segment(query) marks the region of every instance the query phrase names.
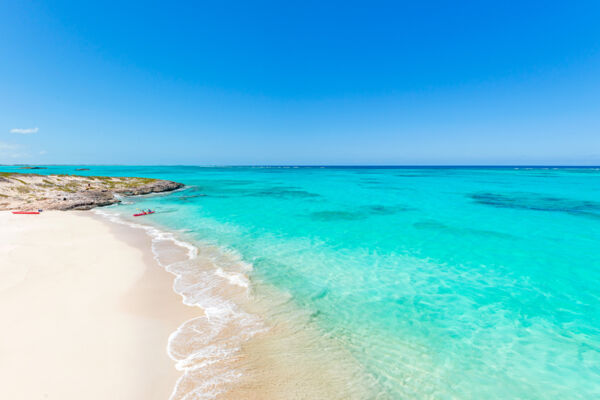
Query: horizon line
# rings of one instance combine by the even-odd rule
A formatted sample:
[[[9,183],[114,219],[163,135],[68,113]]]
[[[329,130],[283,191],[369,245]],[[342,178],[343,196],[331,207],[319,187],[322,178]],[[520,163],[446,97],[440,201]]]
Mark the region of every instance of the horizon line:
[[[107,167],[114,166],[137,167],[188,167],[211,168],[242,168],[246,167],[263,168],[283,168],[287,167],[308,168],[600,168],[600,165],[587,165],[583,164],[579,165],[543,164],[204,164],[104,164],[39,164],[20,163],[16,164],[0,164],[0,167],[22,167],[30,166],[34,167],[55,166],[90,166]]]

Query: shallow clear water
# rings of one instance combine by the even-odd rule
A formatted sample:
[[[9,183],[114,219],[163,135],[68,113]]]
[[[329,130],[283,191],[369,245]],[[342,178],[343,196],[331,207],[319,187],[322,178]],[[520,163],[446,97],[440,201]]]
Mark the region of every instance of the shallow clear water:
[[[236,250],[253,268],[250,277],[254,282],[263,281],[291,295],[297,306],[308,311],[321,332],[342,344],[377,380],[377,391],[390,398],[600,398],[600,169],[545,168],[227,168],[173,167],[89,167],[91,171],[75,172],[75,167],[55,167],[31,172],[157,177],[186,183],[186,188],[168,195],[133,198],[116,208],[127,213],[139,208],[156,208],[158,212],[144,220],[185,232],[186,237]]]

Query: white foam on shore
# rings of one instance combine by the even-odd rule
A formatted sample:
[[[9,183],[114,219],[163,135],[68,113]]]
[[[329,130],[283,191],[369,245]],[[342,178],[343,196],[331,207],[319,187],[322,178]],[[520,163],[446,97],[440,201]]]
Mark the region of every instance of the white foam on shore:
[[[249,286],[249,282],[246,276],[241,273],[233,272],[226,272],[220,267],[214,272],[219,276],[224,278],[228,280],[231,284],[246,288],[250,287]]]
[[[175,276],[173,290],[180,295],[184,304],[201,308],[205,314],[182,323],[170,336],[167,345],[167,355],[176,362],[175,367],[183,373],[177,383],[169,400],[191,400],[212,399],[222,393],[226,392],[228,387],[241,377],[242,373],[233,366],[236,354],[240,351],[241,345],[256,334],[267,329],[259,316],[245,312],[231,298],[241,293],[244,297],[248,297],[250,284],[248,277],[243,273],[252,270],[251,265],[242,261],[236,253],[223,250],[214,246],[198,247],[177,238],[173,233],[160,230],[155,227],[125,220],[117,213],[94,209],[94,213],[116,223],[143,230],[149,235],[152,241],[152,252],[157,263]],[[186,259],[177,262],[165,263],[161,261],[159,245],[168,242],[186,250]]]

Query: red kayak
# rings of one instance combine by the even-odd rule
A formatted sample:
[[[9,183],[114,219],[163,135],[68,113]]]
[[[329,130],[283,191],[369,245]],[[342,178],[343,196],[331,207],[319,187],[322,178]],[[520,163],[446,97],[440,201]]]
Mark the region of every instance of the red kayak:
[[[40,212],[34,211],[14,211],[11,213],[16,214],[27,214],[29,215],[40,214]]]
[[[147,215],[155,213],[155,211],[151,211],[149,212],[145,212],[134,214],[132,215],[135,217]]]

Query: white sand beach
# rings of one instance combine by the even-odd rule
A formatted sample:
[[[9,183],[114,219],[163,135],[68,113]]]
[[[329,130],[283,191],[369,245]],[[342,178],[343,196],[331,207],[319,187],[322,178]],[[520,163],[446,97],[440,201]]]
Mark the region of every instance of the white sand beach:
[[[168,400],[183,372],[175,370],[174,361],[167,356],[168,338],[186,321],[204,315],[202,308],[186,306],[172,288],[174,277],[154,260],[151,249],[151,239],[144,231],[111,222],[89,211],[47,211],[37,215],[16,215],[0,210],[0,378],[0,399],[23,400],[39,399]],[[242,344],[240,351],[215,364],[218,373],[231,373],[237,376],[234,382],[205,387],[212,375],[204,366],[188,377],[173,397],[178,399],[196,390],[212,392],[220,399],[335,399],[366,398],[359,372],[352,359],[329,345],[316,345],[317,334],[308,329],[306,322],[300,322],[301,331],[283,320],[274,321],[268,331]],[[223,301],[236,298],[242,302],[249,300],[246,292],[222,279],[214,288],[224,296]],[[215,346],[225,345],[238,334],[235,324],[213,339]],[[268,301],[253,307],[262,315],[269,309],[282,311],[281,307]],[[203,269],[212,269],[215,265],[198,262],[197,267],[201,278]],[[321,352],[309,351],[312,346],[328,349],[326,360]],[[189,346],[193,350],[197,341],[191,336]],[[179,343],[178,349],[186,349],[189,344]],[[296,315],[288,310],[285,315]]]
[[[179,375],[166,351],[168,337],[184,321],[197,315],[198,311],[182,304],[179,296],[172,291],[173,276],[162,269],[143,248],[150,240],[140,235],[134,240],[149,241],[138,246],[115,236],[115,230],[87,212],[67,212],[51,211],[36,215],[14,215],[9,212],[0,212],[0,374],[0,399],[51,399],[168,399]]]

